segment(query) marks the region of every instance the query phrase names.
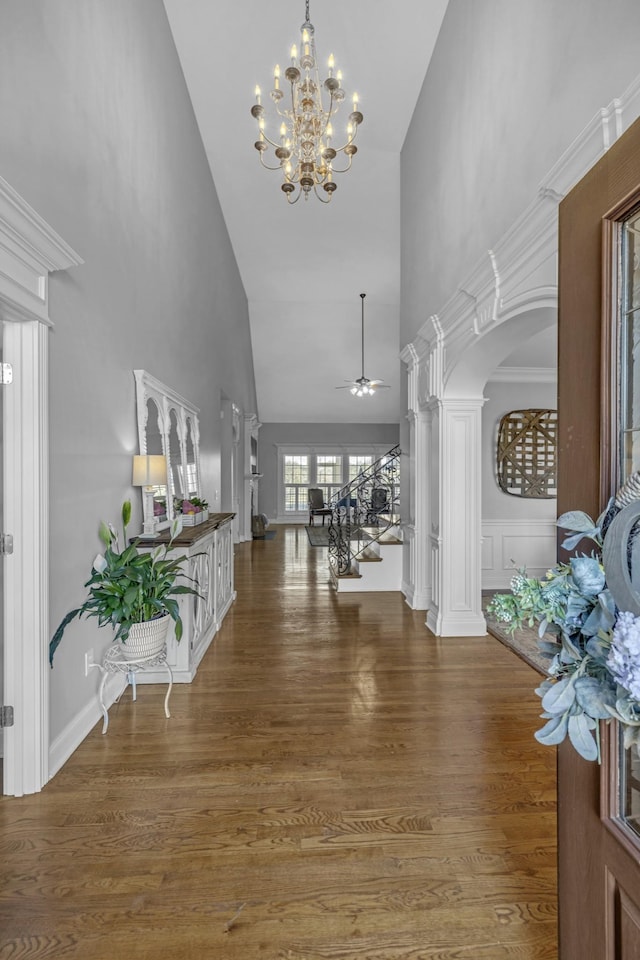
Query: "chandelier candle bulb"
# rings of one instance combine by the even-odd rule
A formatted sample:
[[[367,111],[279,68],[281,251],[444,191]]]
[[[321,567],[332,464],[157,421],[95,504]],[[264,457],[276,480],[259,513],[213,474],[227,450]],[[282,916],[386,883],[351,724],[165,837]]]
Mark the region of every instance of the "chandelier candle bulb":
[[[303,195],[306,201],[313,192],[322,203],[329,203],[337,187],[333,174],[348,172],[357,149],[352,144],[363,118],[358,108],[359,96],[353,94],[353,111],[348,118],[350,122],[347,141],[343,146],[331,145],[335,138],[332,121],[346,97],[345,91],[341,88],[342,72],[335,70],[335,59],[332,53],[328,59],[328,77],[320,78],[314,28],[309,18],[309,0],[305,0],[306,10],[305,20],[300,29],[300,47],[293,43],[290,51],[291,63],[284,71],[284,77],[291,87],[290,100],[286,90],[282,91],[280,66],[276,65],[273,71],[273,85],[269,98],[277,113],[279,135],[273,139],[265,133],[260,87],[256,86],[256,101],[250,111],[258,123],[260,138],[254,145],[260,156],[260,162],[266,169],[280,171],[283,179],[280,185],[289,203],[296,203]],[[333,163],[339,153],[348,159],[334,167]],[[275,161],[270,162],[270,147],[275,152]]]

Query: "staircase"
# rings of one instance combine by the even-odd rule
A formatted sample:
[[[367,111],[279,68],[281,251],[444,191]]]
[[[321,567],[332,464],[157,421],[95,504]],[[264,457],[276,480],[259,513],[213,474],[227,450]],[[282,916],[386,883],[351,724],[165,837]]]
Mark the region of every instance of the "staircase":
[[[332,510],[328,531],[330,576],[334,588],[340,592],[393,591],[401,589],[402,571],[402,541],[399,511],[400,447],[396,445],[388,452],[333,496],[330,503]]]

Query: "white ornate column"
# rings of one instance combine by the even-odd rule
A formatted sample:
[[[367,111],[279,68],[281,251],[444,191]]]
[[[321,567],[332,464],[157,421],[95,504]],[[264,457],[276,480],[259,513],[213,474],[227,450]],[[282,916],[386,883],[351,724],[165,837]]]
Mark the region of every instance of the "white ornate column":
[[[410,344],[401,354],[401,359],[407,364],[408,384],[408,409],[407,419],[409,424],[408,483],[405,488],[407,503],[402,507],[407,519],[403,526],[404,540],[406,545],[404,557],[402,591],[408,604],[413,609],[426,611],[429,607],[431,592],[430,554],[428,548],[428,511],[430,491],[428,454],[431,423],[431,412],[422,406],[419,399],[420,355],[414,344]]]
[[[3,388],[3,532],[13,536],[14,552],[1,558],[4,568],[4,704],[14,707],[14,725],[4,730],[4,793],[17,796],[39,791],[49,779],[49,611],[48,356],[48,273],[83,263],[79,257],[1,177],[0,180],[0,315],[3,331],[3,361],[13,365],[13,383]]]
[[[432,467],[433,496],[431,501],[429,541],[432,577],[431,599],[427,617],[427,626],[438,636],[477,636],[486,634],[486,623],[482,612],[481,591],[481,416],[484,397],[466,399],[444,399],[432,401],[432,430],[430,460]]]
[[[257,442],[259,430],[261,426],[255,414],[244,416],[244,494],[243,511],[240,532],[240,539],[244,541],[251,541],[253,536],[252,525],[252,502],[257,513],[258,499],[258,484],[261,474],[253,472],[252,451],[252,441]]]

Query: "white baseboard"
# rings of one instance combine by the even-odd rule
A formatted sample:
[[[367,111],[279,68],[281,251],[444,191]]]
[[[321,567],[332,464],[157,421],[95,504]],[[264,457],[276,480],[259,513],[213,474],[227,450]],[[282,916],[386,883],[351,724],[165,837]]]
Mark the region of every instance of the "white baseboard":
[[[95,695],[64,729],[49,747],[49,779],[53,778],[91,731],[97,722],[103,720],[103,715],[96,690]],[[108,709],[123,692],[127,684],[126,676],[116,673],[108,678],[104,692],[105,704]]]
[[[414,586],[403,580],[401,586],[401,590],[409,607],[414,610],[428,610],[431,598],[429,593],[416,591]]]

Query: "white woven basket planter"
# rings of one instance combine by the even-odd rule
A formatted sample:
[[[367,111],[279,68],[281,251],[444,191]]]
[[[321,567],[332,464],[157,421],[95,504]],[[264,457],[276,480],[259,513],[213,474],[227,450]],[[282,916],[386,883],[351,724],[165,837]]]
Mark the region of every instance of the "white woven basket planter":
[[[150,658],[161,652],[166,642],[167,632],[171,618],[168,614],[160,618],[132,625],[126,642],[122,644],[122,654],[125,660],[134,660]]]

